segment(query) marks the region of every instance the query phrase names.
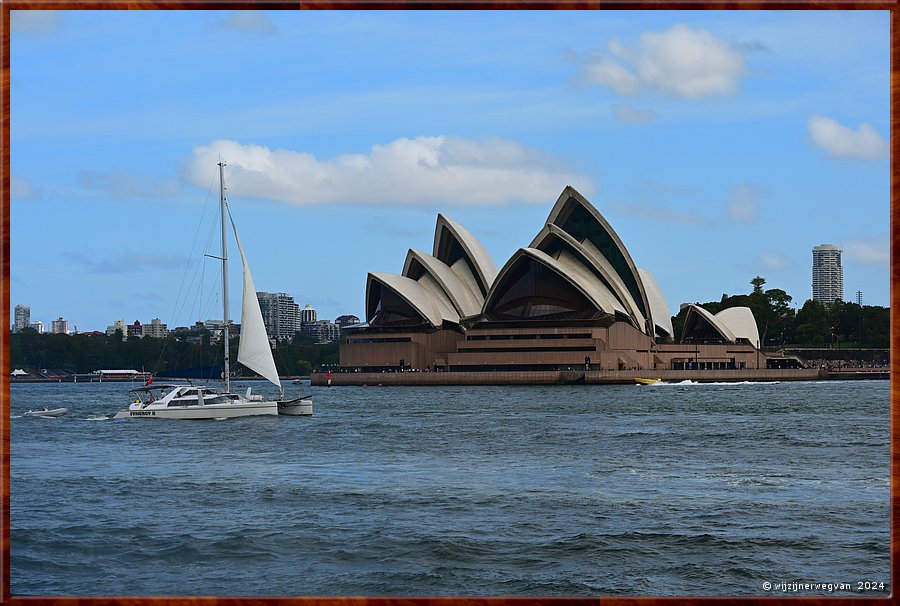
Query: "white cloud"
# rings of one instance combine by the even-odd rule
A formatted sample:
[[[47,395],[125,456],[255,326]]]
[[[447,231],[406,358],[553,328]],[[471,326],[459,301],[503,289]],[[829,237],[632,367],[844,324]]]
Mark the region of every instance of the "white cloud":
[[[62,16],[60,11],[52,10],[14,10],[10,12],[10,29],[11,33],[17,33],[32,36],[37,36],[54,33],[60,30],[62,26]]]
[[[743,54],[739,48],[707,31],[680,24],[662,33],[643,32],[637,45],[627,48],[617,39],[609,40],[609,53],[599,53],[586,60],[581,77],[584,82],[610,87],[621,95],[632,95],[647,89],[669,95],[691,99],[715,95],[726,96],[734,94],[748,71]]]
[[[10,178],[10,200],[35,200],[41,197],[39,190],[26,178],[11,173]]]
[[[852,158],[866,160],[873,160],[887,155],[888,149],[888,144],[872,126],[863,122],[856,131],[842,125],[832,118],[816,115],[809,118],[808,123],[808,129],[814,145],[824,150],[830,155],[841,158]]]
[[[609,57],[597,55],[584,66],[583,78],[588,82],[610,87],[621,95],[630,95],[637,94],[641,88],[641,81],[636,75]]]
[[[230,29],[243,31],[269,34],[275,32],[276,28],[272,22],[263,11],[255,10],[233,11],[222,23],[225,28]]]
[[[762,187],[754,185],[741,185],[731,189],[729,196],[729,201],[727,209],[728,218],[739,223],[748,223],[753,221],[758,217],[759,198],[767,194],[767,190]]]
[[[613,113],[616,121],[620,123],[633,124],[646,123],[655,120],[659,118],[659,114],[653,110],[644,110],[623,104],[613,106]]]
[[[352,203],[397,205],[430,205],[435,203],[469,205],[500,205],[516,201],[531,203],[546,203],[554,201],[568,183],[589,196],[594,190],[592,180],[564,169],[552,158],[513,142],[497,139],[474,140],[445,136],[421,136],[414,139],[402,138],[383,145],[374,145],[367,154],[346,154],[322,161],[308,153],[266,147],[229,140],[216,140],[207,146],[197,147],[184,164],[185,176],[192,183],[204,187],[208,185],[211,172],[221,157],[229,167],[226,181],[230,192],[238,195],[267,198],[299,205]]]
[[[844,242],[841,247],[847,259],[865,265],[888,265],[890,261],[890,247],[887,239],[881,238],[874,238],[872,239],[861,239]]]

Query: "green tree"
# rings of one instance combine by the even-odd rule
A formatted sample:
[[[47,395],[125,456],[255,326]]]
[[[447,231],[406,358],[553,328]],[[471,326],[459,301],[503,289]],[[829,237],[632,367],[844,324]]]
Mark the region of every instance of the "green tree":
[[[813,300],[807,300],[801,309],[797,312],[795,322],[795,341],[799,344],[821,347],[830,342],[831,332],[828,310],[821,302]]]
[[[759,276],[757,276],[751,280],[751,284],[753,287],[752,294],[762,294],[762,288],[766,283],[765,279]]]
[[[296,360],[296,372],[290,374],[294,375],[307,376],[311,374],[313,368],[311,364],[306,360]]]

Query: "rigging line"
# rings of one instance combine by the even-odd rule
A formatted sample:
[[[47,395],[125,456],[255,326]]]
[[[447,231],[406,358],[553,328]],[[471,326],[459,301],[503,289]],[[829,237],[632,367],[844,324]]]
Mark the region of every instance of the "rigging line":
[[[200,221],[198,223],[191,249],[191,258],[194,258],[194,251],[196,250],[200,232],[209,206],[209,202],[212,189],[215,179],[215,174],[210,181],[205,202]],[[182,300],[181,295],[184,285],[184,277],[179,292],[179,296],[180,306],[173,315],[174,318],[180,318],[188,299],[190,298],[196,302],[199,294],[194,297],[188,297],[186,294]],[[191,280],[191,284],[195,283],[197,277],[197,273],[205,266],[201,258],[200,262],[195,270]],[[207,234],[206,242],[204,249],[208,249],[211,238],[211,234]],[[203,287],[201,275],[201,283],[197,288],[202,290]]]
[[[179,301],[183,309],[184,303],[181,296],[184,288],[185,280],[193,257],[200,231],[209,201],[210,195],[215,178],[214,174],[210,182],[200,220],[197,225],[189,254],[186,262],[178,292],[174,303],[171,317],[172,321],[176,321],[179,305]],[[160,364],[170,339],[166,338],[164,342],[154,368],[154,372],[158,370]]]

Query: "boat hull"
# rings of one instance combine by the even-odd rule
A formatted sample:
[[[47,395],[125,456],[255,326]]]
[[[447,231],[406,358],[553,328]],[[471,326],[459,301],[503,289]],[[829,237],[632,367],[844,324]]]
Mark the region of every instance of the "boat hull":
[[[30,410],[24,413],[24,416],[40,417],[51,418],[56,418],[60,417],[64,415],[68,412],[68,408],[57,408],[59,409],[45,410]]]
[[[634,378],[635,383],[642,385],[650,385],[661,382],[661,380],[657,378]]]
[[[193,420],[233,418],[248,416],[270,415],[274,416],[279,414],[278,403],[274,402],[245,402],[216,405],[195,405],[158,407],[150,406],[142,408],[131,407],[118,411],[114,417],[116,419],[138,419],[155,418]]]
[[[299,416],[311,416],[313,413],[313,407],[312,400],[306,399],[298,399],[288,401],[278,402],[278,415]]]

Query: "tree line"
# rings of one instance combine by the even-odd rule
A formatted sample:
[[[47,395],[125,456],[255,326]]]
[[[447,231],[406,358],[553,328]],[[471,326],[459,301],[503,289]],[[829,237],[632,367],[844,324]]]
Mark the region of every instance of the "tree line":
[[[69,335],[61,334],[37,333],[34,329],[27,328],[10,335],[10,371],[15,368],[64,370],[73,373],[88,373],[101,369],[130,369],[155,373],[201,367],[222,366],[223,344],[211,342],[209,331],[156,338],[147,337],[123,339],[119,330],[115,335],[91,333]],[[337,343],[317,344],[299,334],[292,343],[281,342],[273,351],[276,367],[281,376],[307,376],[313,368],[339,363],[339,347]],[[231,339],[230,356],[233,361],[237,359],[238,338]],[[241,371],[242,366],[234,364],[234,371]]]
[[[799,310],[791,307],[792,297],[781,289],[763,289],[766,282],[764,278],[757,276],[751,280],[752,290],[749,294],[723,295],[720,301],[699,304],[713,314],[730,307],[745,306],[750,308],[756,320],[761,342],[765,346],[820,347],[845,347],[888,348],[890,341],[890,308],[863,305],[839,300],[828,304],[808,299]],[[680,338],[687,310],[683,309],[673,319],[673,327],[676,338]]]

